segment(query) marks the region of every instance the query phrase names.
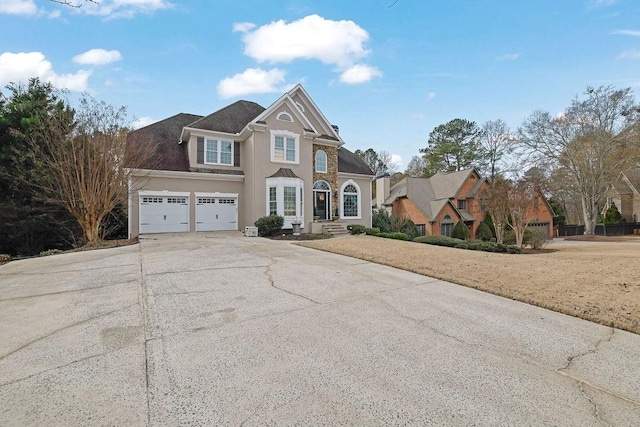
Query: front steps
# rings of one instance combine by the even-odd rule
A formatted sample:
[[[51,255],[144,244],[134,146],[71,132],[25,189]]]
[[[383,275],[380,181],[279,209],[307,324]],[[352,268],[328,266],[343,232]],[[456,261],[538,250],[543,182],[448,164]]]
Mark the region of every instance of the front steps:
[[[335,237],[340,236],[348,235],[350,233],[347,229],[347,225],[343,223],[339,222],[327,222],[322,224],[322,233],[330,234]]]

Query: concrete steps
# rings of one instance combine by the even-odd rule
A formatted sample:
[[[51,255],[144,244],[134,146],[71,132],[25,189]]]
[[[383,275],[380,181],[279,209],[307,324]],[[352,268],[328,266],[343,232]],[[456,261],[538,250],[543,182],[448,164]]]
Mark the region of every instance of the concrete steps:
[[[333,236],[341,236],[349,234],[346,224],[338,222],[328,222],[322,224],[323,233],[331,234]]]

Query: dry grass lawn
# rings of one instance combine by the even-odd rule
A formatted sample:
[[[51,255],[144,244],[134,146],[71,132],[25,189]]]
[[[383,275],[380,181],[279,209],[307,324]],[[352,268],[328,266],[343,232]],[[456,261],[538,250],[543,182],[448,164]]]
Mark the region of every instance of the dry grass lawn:
[[[547,246],[547,252],[515,255],[480,252],[386,239],[363,235],[300,243],[304,246],[349,256],[402,269],[459,284],[621,329],[640,334],[640,238],[605,242],[557,241]]]

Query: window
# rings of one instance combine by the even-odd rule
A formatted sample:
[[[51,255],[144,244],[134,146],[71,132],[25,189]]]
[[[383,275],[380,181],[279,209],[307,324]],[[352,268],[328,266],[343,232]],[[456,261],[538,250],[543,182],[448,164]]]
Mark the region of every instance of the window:
[[[275,187],[269,187],[269,215],[277,215],[277,203],[276,194],[277,188]]]
[[[271,131],[271,161],[281,163],[290,163],[299,164],[299,135],[293,133],[285,130],[279,131]]]
[[[357,184],[351,180],[349,180],[343,184],[341,191],[342,211],[342,218],[355,218],[359,219],[361,210],[360,207],[360,190]]]
[[[293,120],[291,116],[287,113],[286,112],[282,112],[277,115],[277,120],[285,121],[289,122],[293,122]]]
[[[205,164],[214,164],[233,165],[233,145],[231,141],[225,141],[206,138],[205,143]]]
[[[303,194],[304,184],[302,180],[298,178],[289,178],[280,177],[276,178],[267,178],[266,183],[266,210],[268,215],[279,215],[285,218],[283,228],[288,229],[292,228],[292,222],[297,221],[304,222],[304,211]]]
[[[452,219],[447,213],[441,222],[440,227],[440,234],[444,236],[452,237],[454,225]]]
[[[319,173],[326,173],[327,171],[327,157],[326,153],[322,150],[318,150],[316,153],[315,158],[315,171]]]
[[[467,200],[465,199],[459,199],[458,202],[458,209],[463,210],[467,210]]]
[[[186,197],[171,197],[167,198],[167,203],[172,204],[186,204]]]
[[[142,199],[142,203],[162,203],[163,201],[162,197],[143,197]]]

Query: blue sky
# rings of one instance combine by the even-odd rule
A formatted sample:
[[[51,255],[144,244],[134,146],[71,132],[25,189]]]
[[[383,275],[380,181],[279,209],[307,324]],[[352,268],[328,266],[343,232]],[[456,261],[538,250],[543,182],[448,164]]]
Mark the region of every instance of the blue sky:
[[[292,85],[301,82],[328,119],[339,127],[347,148],[384,150],[394,155],[401,169],[425,146],[432,128],[457,117],[482,123],[488,120],[503,119],[514,129],[537,108],[559,114],[587,86],[609,85],[633,88],[637,97],[640,86],[640,0],[439,1],[401,0],[391,7],[392,0],[343,1],[251,0],[236,1],[102,0],[96,5],[84,2],[81,8],[66,7],[47,0],[0,0],[0,86],[37,76],[69,90],[72,98],[85,91],[113,105],[125,105],[141,125],[179,113],[208,114],[238,99],[252,100],[266,107]]]

